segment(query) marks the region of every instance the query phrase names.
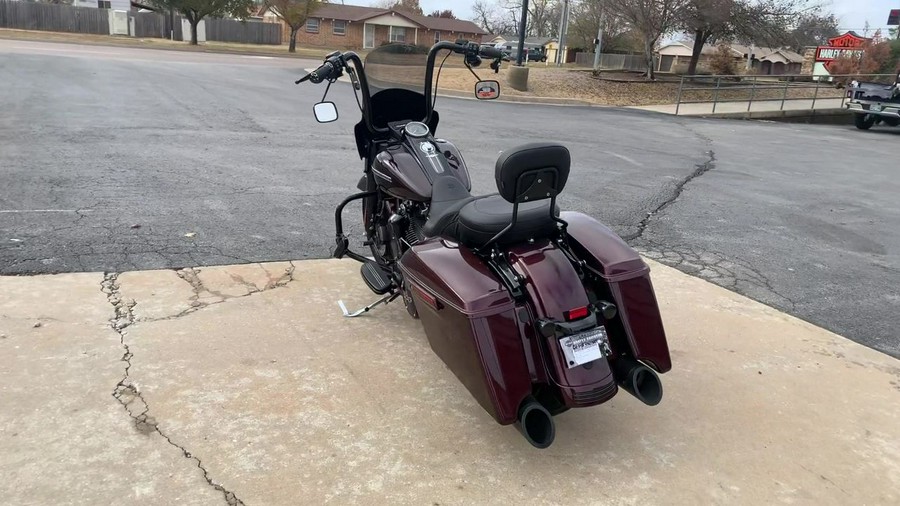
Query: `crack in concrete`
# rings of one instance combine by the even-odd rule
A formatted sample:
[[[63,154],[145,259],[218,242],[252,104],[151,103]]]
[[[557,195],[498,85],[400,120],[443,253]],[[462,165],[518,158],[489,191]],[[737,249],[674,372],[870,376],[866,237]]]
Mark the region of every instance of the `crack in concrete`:
[[[261,263],[257,264],[267,275],[268,281],[262,289],[235,274],[229,273],[230,278],[245,287],[248,292],[242,295],[229,295],[205,286],[199,276],[202,269],[193,267],[177,270],[175,274],[191,286],[193,293],[190,299],[190,307],[174,315],[161,318],[149,319],[141,319],[142,322],[151,322],[171,320],[177,319],[210,306],[223,303],[228,300],[241,298],[273,289],[283,287],[295,280],[293,276],[296,267],[292,261],[288,261],[290,266],[279,276],[274,275],[264,267]],[[202,300],[204,293],[220,300],[206,301]]]
[[[101,289],[114,309],[114,316],[109,321],[111,327],[119,336],[124,352],[121,359],[125,364],[124,376],[115,386],[112,395],[123,407],[140,433],[148,436],[155,432],[180,451],[185,458],[194,461],[202,473],[207,484],[222,493],[228,506],[245,506],[243,502],[233,493],[214,481],[200,459],[192,454],[183,446],[172,440],[170,436],[161,430],[157,421],[149,414],[150,408],[139,389],[132,380],[130,373],[132,365],[133,354],[126,340],[126,329],[135,323],[133,308],[137,305],[134,300],[124,301],[121,296],[117,273],[105,273]]]
[[[628,242],[641,238],[649,224],[651,218],[662,211],[677,200],[683,192],[686,185],[714,168],[716,159],[714,151],[711,150],[707,152],[708,160],[695,166],[695,170],[676,184],[670,195],[646,215],[638,224],[638,231],[623,237],[624,240]]]

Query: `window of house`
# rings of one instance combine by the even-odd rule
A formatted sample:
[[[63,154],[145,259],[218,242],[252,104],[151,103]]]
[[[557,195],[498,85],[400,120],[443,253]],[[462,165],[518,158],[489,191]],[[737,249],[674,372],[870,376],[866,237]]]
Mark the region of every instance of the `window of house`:
[[[435,33],[434,42],[437,43],[441,41],[441,33],[440,31],[436,31]]]
[[[345,35],[346,31],[346,20],[333,20],[333,35]]]
[[[311,33],[319,33],[319,19],[313,18],[308,18],[306,25],[306,32]]]
[[[110,9],[111,7],[111,1],[103,0],[98,0],[98,8],[103,9]]]
[[[390,42],[406,42],[406,28],[404,27],[390,26]]]

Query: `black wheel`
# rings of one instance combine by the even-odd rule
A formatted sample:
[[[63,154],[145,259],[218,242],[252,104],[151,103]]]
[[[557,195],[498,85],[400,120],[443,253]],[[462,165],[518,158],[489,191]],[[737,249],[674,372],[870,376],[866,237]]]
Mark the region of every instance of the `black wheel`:
[[[874,115],[868,114],[855,114],[854,118],[855,126],[859,129],[863,130],[867,130],[872,127],[875,123],[878,117]]]
[[[897,127],[900,123],[900,119],[896,118],[889,118],[885,117],[887,118],[882,118],[882,121],[889,126],[893,127]]]

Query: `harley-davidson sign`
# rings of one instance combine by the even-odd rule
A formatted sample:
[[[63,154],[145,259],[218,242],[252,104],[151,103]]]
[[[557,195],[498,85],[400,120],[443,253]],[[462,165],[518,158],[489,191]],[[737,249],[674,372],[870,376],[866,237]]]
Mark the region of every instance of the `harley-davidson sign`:
[[[818,62],[828,62],[846,56],[860,57],[863,52],[862,48],[869,39],[861,37],[852,32],[848,32],[840,36],[829,39],[829,46],[818,46],[815,60]]]
[[[823,67],[826,71],[830,70],[831,63],[835,60],[843,57],[860,58],[864,52],[863,46],[872,39],[862,37],[851,31],[837,37],[829,39],[827,46],[818,46],[816,50],[815,57],[816,67]]]

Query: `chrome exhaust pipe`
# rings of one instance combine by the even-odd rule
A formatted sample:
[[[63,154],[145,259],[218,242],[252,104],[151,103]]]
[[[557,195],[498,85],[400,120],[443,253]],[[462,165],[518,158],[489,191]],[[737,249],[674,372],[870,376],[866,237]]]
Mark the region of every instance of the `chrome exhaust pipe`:
[[[531,398],[527,398],[520,407],[516,423],[516,427],[530,444],[537,448],[542,449],[549,447],[555,439],[555,424],[552,416],[547,409],[535,400]]]
[[[661,401],[663,393],[662,385],[658,376],[653,370],[631,358],[625,357],[617,357],[614,364],[614,373],[617,381],[622,388],[642,402],[650,406],[655,406]]]

